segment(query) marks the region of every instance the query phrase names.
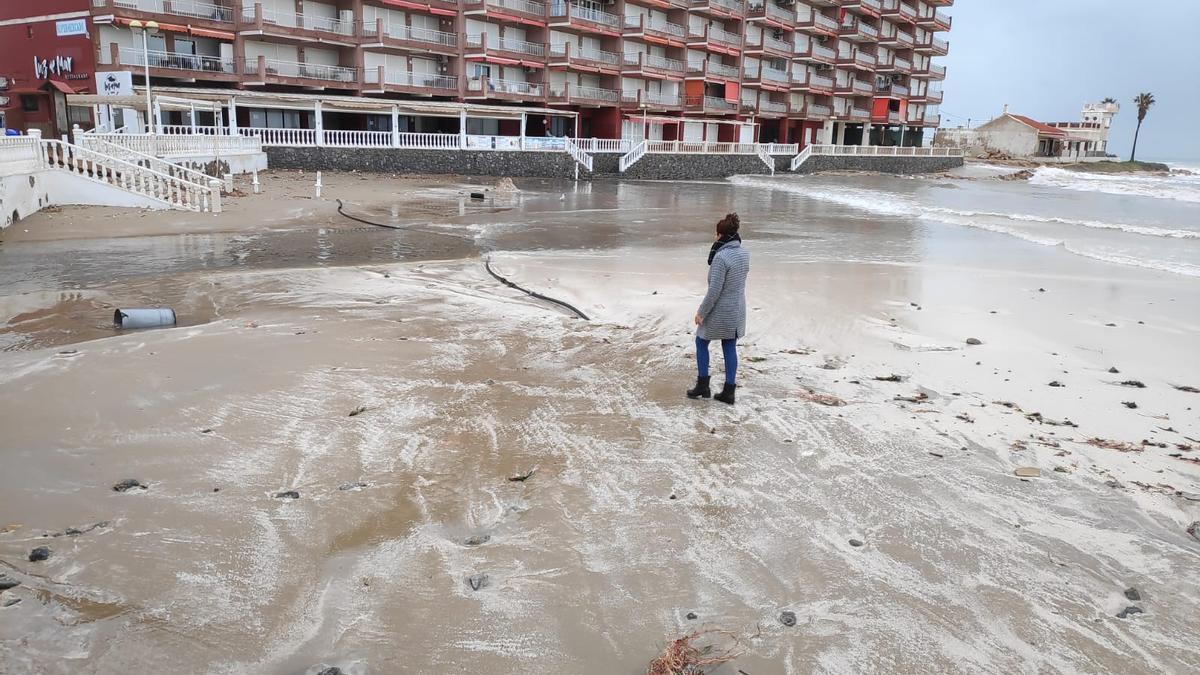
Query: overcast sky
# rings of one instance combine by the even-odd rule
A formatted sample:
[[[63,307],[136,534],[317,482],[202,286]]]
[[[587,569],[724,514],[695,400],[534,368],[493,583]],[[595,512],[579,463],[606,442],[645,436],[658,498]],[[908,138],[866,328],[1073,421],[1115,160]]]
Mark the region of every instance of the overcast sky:
[[[1109,150],[1127,159],[1137,121],[1133,98],[1140,92],[1152,92],[1157,100],[1144,121],[1138,144],[1138,159],[1200,159],[1200,53],[1195,45],[1200,22],[1200,0],[958,0],[947,10],[953,17],[950,55],[941,59],[948,67],[942,115],[942,126],[975,125],[1000,114],[1006,102],[1012,111],[1042,121],[1078,121],[1082,104],[1113,96],[1121,105],[1110,140]]]

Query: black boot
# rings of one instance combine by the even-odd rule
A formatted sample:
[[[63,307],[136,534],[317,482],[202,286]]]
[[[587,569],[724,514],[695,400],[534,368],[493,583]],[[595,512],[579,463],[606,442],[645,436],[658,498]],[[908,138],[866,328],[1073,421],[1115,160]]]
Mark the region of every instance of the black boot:
[[[713,399],[731,405],[735,403],[735,394],[736,386],[735,384],[725,383],[722,391],[714,396]]]
[[[695,387],[686,392],[686,396],[691,399],[706,398],[710,398],[712,394],[710,387],[710,377],[698,377]]]

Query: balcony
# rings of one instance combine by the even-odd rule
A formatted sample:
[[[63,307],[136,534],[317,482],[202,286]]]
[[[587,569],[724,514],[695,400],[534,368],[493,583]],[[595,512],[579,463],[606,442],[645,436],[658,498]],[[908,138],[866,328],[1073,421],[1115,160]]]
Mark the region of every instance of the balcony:
[[[927,91],[920,93],[914,91],[908,99],[913,102],[924,103],[930,105],[936,105],[943,102],[943,92],[939,89],[934,89],[930,88]]]
[[[790,81],[789,74],[785,71],[772,69],[760,64],[756,71],[750,68],[744,69],[743,86],[756,86],[781,91],[785,91],[790,88]]]
[[[551,103],[582,105],[589,106],[618,106],[621,101],[621,91],[609,89],[574,85],[570,83],[550,86],[549,99]]]
[[[772,0],[750,0],[746,12],[746,16],[749,21],[762,22],[786,30],[792,30],[794,26],[796,17],[795,11],[790,7],[783,7],[777,4]]]
[[[875,56],[861,51],[857,49],[840,50],[837,55],[837,64],[852,67],[859,70],[874,71],[877,64],[877,60]]]
[[[229,29],[236,16],[232,5],[210,0],[206,1],[194,0],[91,0],[94,15],[110,14],[130,18],[137,18],[145,20],[166,17],[185,17],[190,20],[199,20],[201,25],[213,24],[213,26]]]
[[[646,15],[626,15],[624,19],[624,25],[623,36],[628,37],[636,37],[653,36],[666,40],[671,46],[681,46],[686,42],[688,35],[687,27],[659,19],[651,19]]]
[[[236,81],[238,77],[236,65],[233,58],[225,58],[152,50],[147,53],[152,77],[183,79],[195,79]],[[134,69],[141,74],[147,62],[146,54],[139,48],[120,47],[117,43],[110,43],[107,56],[102,50],[100,54],[100,63],[115,69]]]
[[[873,111],[871,115],[871,122],[881,124],[900,124],[902,120],[900,113],[897,111],[886,110],[881,113]]]
[[[840,36],[854,42],[873,42],[878,40],[880,36],[879,29],[853,17],[847,16],[846,20],[841,24],[839,32]]]
[[[545,61],[546,47],[542,44],[501,37],[497,37],[484,33],[473,35],[467,35],[465,42],[465,51],[468,58],[493,57],[498,59],[507,60],[534,65],[543,65]]]
[[[895,82],[887,82],[876,85],[876,94],[881,97],[905,98],[909,96],[910,92],[908,87]]]
[[[364,47],[393,47],[423,51],[429,51],[446,54],[456,54],[458,46],[458,34],[410,26],[399,23],[388,23],[378,18],[375,22],[365,22],[362,27],[362,36],[364,40]]]
[[[924,79],[935,80],[943,80],[946,75],[946,67],[930,63],[928,65],[918,69],[913,72],[913,76]]]
[[[738,103],[720,98],[708,96],[688,96],[684,98],[684,106],[688,111],[693,112],[720,114],[735,114],[738,110]]]
[[[545,101],[545,90],[542,84],[537,82],[528,82],[485,77],[467,79],[465,99],[492,99],[522,101]]]
[[[279,11],[262,7],[261,3],[243,4],[238,31],[239,35],[248,36],[263,35],[305,42],[313,41],[346,47],[352,46],[357,42],[354,23],[334,18]]]
[[[622,18],[617,15],[562,0],[553,0],[550,5],[548,26],[559,28],[573,29],[591,34],[599,33],[615,36],[620,35],[623,23]]]
[[[913,69],[911,60],[900,57],[894,57],[891,65],[894,71],[903,74],[911,74]]]
[[[756,44],[750,44],[748,36],[744,49],[747,54],[763,54],[775,56],[782,58],[791,58],[794,54],[794,49],[791,43],[771,37],[765,30]]]
[[[788,107],[787,103],[768,100],[760,100],[758,104],[758,111],[764,116],[771,116],[776,117],[788,114]]]
[[[883,5],[881,0],[844,0],[841,5],[847,11],[868,16],[879,17],[883,11]]]
[[[895,49],[912,49],[915,45],[915,39],[913,35],[899,30],[893,26],[890,28],[886,28],[880,32],[879,41],[881,45],[889,46]]]
[[[915,45],[915,50],[919,53],[923,53],[938,56],[944,56],[948,54],[949,46],[948,42],[934,37],[931,35],[922,42]]]
[[[895,22],[914,24],[918,16],[918,11],[914,6],[906,3],[909,0],[884,0],[881,15]]]
[[[819,63],[833,65],[837,60],[837,52],[833,49],[819,43],[814,39],[806,38],[799,36],[793,52],[793,59],[805,61],[813,61]]]
[[[689,64],[686,78],[693,79],[737,81],[739,78],[739,72],[736,66],[732,66],[711,60],[706,60]]]
[[[575,67],[590,71],[602,71],[614,74],[619,71],[622,61],[619,53],[582,48],[570,43],[551,45],[549,63],[553,67]]]
[[[829,17],[815,10],[811,10],[806,13],[802,8],[797,11],[797,20],[796,25],[797,29],[805,33],[821,35],[838,36],[840,32],[840,26],[837,20]]]
[[[626,108],[661,111],[678,110],[683,107],[682,100],[679,95],[659,92],[654,92],[643,90],[634,90],[632,91],[624,91],[621,96],[621,107]]]
[[[805,91],[820,95],[832,95],[835,89],[835,82],[832,77],[809,71],[793,72],[791,83],[791,89],[795,91]]]
[[[717,18],[743,18],[745,14],[744,2],[741,0],[690,0],[689,10]]]
[[[845,78],[847,79],[837,81],[834,88],[834,93],[840,96],[871,96],[874,92],[874,87],[872,83],[854,78]]]
[[[661,79],[668,79],[682,78],[686,71],[684,62],[660,56],[644,53],[635,53],[624,53],[622,73],[627,76],[640,76]]]
[[[423,73],[417,73],[387,69],[383,66],[364,69],[364,90],[370,93],[381,93],[392,92],[409,94],[453,96],[458,92],[458,77]]]
[[[499,22],[506,23],[517,23],[538,26],[545,26],[547,22],[547,7],[545,3],[534,0],[461,0],[461,6],[464,14],[470,16],[484,15]]]
[[[947,31],[951,30],[952,18],[944,13],[940,11],[930,9],[917,17],[916,24],[930,30],[939,31]]]
[[[245,83],[251,85],[280,84],[297,86],[328,87],[346,89],[358,89],[358,72],[356,68],[270,59],[259,56],[253,59],[247,58],[242,73],[254,79]]]
[[[830,118],[833,114],[832,108],[826,105],[807,102],[802,112],[802,116],[806,119],[816,119],[821,120]]]
[[[703,47],[711,51],[735,54],[742,48],[742,36],[714,26],[708,26],[705,30],[705,37],[698,37],[689,31],[688,45]]]
[[[843,117],[850,121],[860,121],[865,122],[871,120],[871,111],[867,109],[855,107],[852,106],[847,108]]]

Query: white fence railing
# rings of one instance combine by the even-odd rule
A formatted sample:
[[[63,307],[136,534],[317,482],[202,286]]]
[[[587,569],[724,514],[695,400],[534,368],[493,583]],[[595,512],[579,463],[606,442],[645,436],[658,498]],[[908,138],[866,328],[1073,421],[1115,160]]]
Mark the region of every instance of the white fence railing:
[[[141,153],[124,146],[110,142],[100,135],[80,132],[76,126],[74,137],[80,147],[118,159],[145,167],[153,171],[180,179],[207,188],[215,181],[219,182],[218,178],[171,162],[152,155]]]
[[[646,153],[648,142],[644,141],[640,141],[633,145],[629,151],[620,158],[618,164],[619,172],[623,173],[631,166],[641,159]]]
[[[235,59],[173,52],[155,51],[142,52],[144,50],[125,47],[119,47],[120,64],[144,67],[147,63],[147,55],[150,68],[193,71],[202,71],[208,73],[236,74]],[[102,61],[105,54],[101,51]]]
[[[241,129],[241,133],[260,139],[262,146],[267,147],[289,146],[294,147],[316,147],[316,131],[312,129],[274,128],[260,128],[253,127]]]
[[[811,149],[811,154],[816,155],[851,156],[896,156],[941,157],[960,157],[964,155],[964,151],[959,148],[937,147],[878,146],[832,145],[814,145],[806,147]]]
[[[245,136],[202,134],[151,134],[129,133],[89,133],[83,134],[141,154],[157,157],[192,157],[215,155],[254,154],[262,151],[262,143],[258,138]]]
[[[756,153],[759,158],[768,168],[772,176],[775,172],[775,165],[774,160],[769,153],[768,153],[763,145],[759,144],[756,148]]]
[[[590,172],[593,167],[593,158],[582,150],[571,138],[565,138],[563,146],[565,150],[579,165],[584,167]]]
[[[6,136],[0,138],[0,176],[23,174],[38,170],[41,166],[41,149],[40,138],[33,136]]]
[[[111,5],[119,8],[143,11],[150,13],[169,14],[173,15],[227,22],[232,21],[233,11],[230,6],[216,4],[199,0],[112,0]],[[93,0],[93,6],[99,8],[110,6],[103,0]]]

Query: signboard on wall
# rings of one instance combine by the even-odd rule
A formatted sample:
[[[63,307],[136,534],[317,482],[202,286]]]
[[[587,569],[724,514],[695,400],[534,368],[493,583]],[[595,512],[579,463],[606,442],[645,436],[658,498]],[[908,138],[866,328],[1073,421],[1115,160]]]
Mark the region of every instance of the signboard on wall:
[[[63,37],[79,35],[87,35],[87,21],[85,17],[79,19],[65,20],[56,22],[56,36]]]
[[[134,94],[132,79],[132,73],[128,71],[103,71],[95,73],[97,95],[106,96],[128,96]],[[131,128],[138,128],[137,112],[127,109],[120,109],[109,106],[101,106],[100,118],[108,129],[114,129],[122,127]]]

